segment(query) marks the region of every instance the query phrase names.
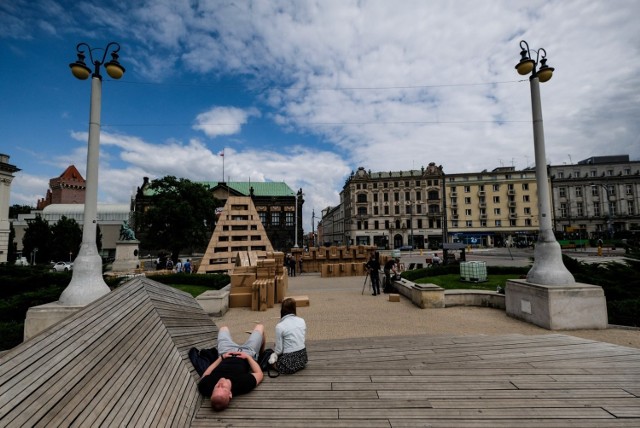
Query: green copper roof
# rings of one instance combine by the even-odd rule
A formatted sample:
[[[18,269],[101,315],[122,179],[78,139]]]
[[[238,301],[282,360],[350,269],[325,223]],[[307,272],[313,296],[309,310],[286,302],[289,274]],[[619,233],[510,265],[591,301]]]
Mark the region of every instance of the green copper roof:
[[[226,185],[244,195],[249,196],[250,194],[250,188],[253,187],[255,196],[279,197],[288,196],[294,196],[295,192],[284,182],[231,182],[227,183],[209,182],[197,182],[200,184],[207,185],[212,189],[219,185]],[[152,196],[155,192],[148,187],[144,189],[144,196]]]

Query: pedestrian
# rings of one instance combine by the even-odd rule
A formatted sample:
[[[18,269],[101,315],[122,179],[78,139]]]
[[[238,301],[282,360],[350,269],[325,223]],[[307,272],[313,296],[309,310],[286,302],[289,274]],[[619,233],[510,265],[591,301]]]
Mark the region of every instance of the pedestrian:
[[[190,259],[187,259],[183,266],[183,269],[186,274],[190,274],[191,272],[191,264]]]
[[[380,294],[379,272],[380,268],[380,264],[379,259],[377,251],[376,253],[371,255],[369,260],[366,265],[367,270],[370,277],[372,289],[373,291],[372,295],[375,296]]]
[[[296,261],[294,257],[295,256],[291,256],[290,261],[289,259],[291,276],[294,277],[296,276]]]
[[[300,256],[298,261],[299,269],[299,273],[301,276],[303,269],[303,261],[302,256]]]
[[[176,273],[181,273],[182,271],[182,264],[181,259],[178,259],[175,265],[175,269]]]

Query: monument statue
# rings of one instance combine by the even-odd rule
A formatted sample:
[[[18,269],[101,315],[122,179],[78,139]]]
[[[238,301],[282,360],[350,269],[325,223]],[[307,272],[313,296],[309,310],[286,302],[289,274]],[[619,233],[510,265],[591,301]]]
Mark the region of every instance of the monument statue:
[[[132,240],[136,240],[134,232],[131,228],[128,223],[128,221],[124,220],[120,230],[120,240],[130,241]]]

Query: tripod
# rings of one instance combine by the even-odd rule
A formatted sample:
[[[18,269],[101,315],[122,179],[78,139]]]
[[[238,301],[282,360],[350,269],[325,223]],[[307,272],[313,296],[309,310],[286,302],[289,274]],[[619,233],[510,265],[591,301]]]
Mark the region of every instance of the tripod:
[[[366,286],[367,280],[369,277],[369,271],[368,269],[365,277],[361,294],[362,296],[364,293],[364,291]],[[369,284],[370,290],[371,288],[371,282],[370,280]]]

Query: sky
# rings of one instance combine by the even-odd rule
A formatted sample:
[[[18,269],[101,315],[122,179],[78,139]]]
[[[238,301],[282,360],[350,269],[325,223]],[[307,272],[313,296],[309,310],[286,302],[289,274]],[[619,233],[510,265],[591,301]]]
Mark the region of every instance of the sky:
[[[10,155],[9,163],[21,169],[11,184],[10,204],[33,205],[46,195],[49,181],[74,164],[85,178],[91,83],[73,78],[68,65],[76,59],[76,44],[84,42],[91,46],[94,60],[101,60],[110,41],[120,43],[119,60],[126,71],[122,79],[114,81],[103,72],[98,203],[128,203],[145,176],[154,179],[170,175],[195,181],[282,181],[304,192],[303,227],[311,232],[313,210],[316,224],[323,209],[340,204],[339,194],[350,173],[361,167],[374,172],[419,169],[433,161],[448,173],[474,172],[508,165],[519,169],[535,166],[528,76],[517,75],[521,39],[528,42],[535,60],[546,53],[547,65],[556,68],[551,80],[540,85],[547,163],[555,165],[575,163],[592,156],[627,154],[640,161],[640,2],[633,0],[505,0],[377,0],[273,0],[243,1],[151,0],[103,1],[13,0],[0,3],[0,153]]]

